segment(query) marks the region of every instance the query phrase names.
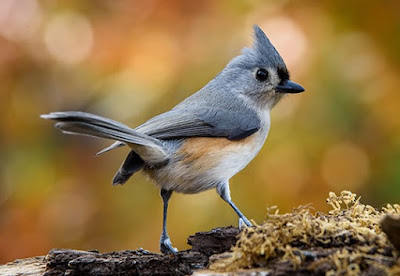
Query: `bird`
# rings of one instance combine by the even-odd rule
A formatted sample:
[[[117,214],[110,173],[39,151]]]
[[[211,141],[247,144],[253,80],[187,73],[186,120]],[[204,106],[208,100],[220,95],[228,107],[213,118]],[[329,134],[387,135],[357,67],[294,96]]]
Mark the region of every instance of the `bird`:
[[[101,154],[119,147],[128,146],[131,150],[113,178],[113,185],[124,185],[134,173],[142,170],[160,189],[160,194],[163,201],[163,213],[162,230],[160,238],[160,251],[164,254],[174,254],[178,251],[172,244],[167,231],[167,213],[169,201],[173,193],[196,194],[214,188],[221,198],[229,204],[239,217],[239,221],[251,228],[252,224],[234,203],[230,195],[229,180],[246,166],[258,153],[264,144],[270,129],[270,111],[285,95],[303,92],[305,88],[290,80],[289,72],[283,59],[260,27],[253,25],[253,45],[242,49],[241,53],[230,61],[225,68],[202,88],[182,101],[170,110],[154,117],[137,127],[133,128],[108,118],[80,111],[61,111],[40,115],[45,119],[56,120],[55,127],[68,134],[78,134],[114,140],[113,144],[97,153]]]

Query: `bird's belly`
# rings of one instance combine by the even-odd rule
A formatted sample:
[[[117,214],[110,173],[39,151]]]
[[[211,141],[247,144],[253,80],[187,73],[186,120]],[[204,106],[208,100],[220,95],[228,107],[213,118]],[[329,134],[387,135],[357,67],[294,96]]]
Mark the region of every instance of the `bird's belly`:
[[[214,188],[222,182],[227,181],[233,176],[241,170],[254,158],[261,148],[267,136],[267,132],[258,132],[240,141],[232,141],[225,138],[211,138],[207,137],[191,138],[184,140],[180,148],[174,154],[169,164],[161,168],[150,170],[146,170],[147,174],[155,181],[157,185],[165,189],[187,194],[196,193]]]

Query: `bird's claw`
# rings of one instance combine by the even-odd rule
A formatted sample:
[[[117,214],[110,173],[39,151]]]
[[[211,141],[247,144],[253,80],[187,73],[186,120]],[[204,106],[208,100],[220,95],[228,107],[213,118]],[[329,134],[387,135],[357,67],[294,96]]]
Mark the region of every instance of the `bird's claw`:
[[[239,218],[239,230],[241,230],[245,227],[249,227],[253,226],[251,222],[246,218]]]
[[[177,248],[175,248],[173,247],[169,237],[165,237],[160,240],[160,249],[161,253],[166,254],[174,254],[178,252]]]

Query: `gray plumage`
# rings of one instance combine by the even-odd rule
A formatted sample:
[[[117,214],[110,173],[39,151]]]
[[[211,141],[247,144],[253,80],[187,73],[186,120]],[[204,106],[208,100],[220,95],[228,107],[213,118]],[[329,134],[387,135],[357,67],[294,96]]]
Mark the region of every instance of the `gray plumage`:
[[[243,49],[242,54],[232,59],[219,74],[199,91],[187,98],[170,110],[151,119],[134,129],[115,121],[88,113],[72,111],[50,113],[41,117],[57,121],[56,126],[66,133],[79,134],[115,140],[113,144],[98,153],[100,154],[119,147],[128,145],[131,150],[113,180],[113,184],[123,184],[136,172],[142,169],[161,189],[161,193],[164,203],[164,213],[163,230],[160,240],[160,250],[165,253],[173,253],[177,251],[172,246],[166,231],[166,214],[169,199],[173,191],[184,193],[197,193],[214,187],[222,198],[227,201],[247,226],[252,225],[249,221],[231,201],[229,189],[229,179],[247,165],[258,153],[267,137],[270,126],[270,109],[287,93],[296,93],[304,91],[301,86],[289,80],[289,75],[284,61],[259,26],[254,26],[254,43],[252,47]]]
[[[159,164],[164,163],[169,159],[169,151],[163,147],[163,141],[152,137],[134,130],[121,123],[99,116],[83,112],[70,111],[68,112],[55,112],[45,115],[40,116],[45,119],[60,121],[54,125],[65,133],[70,134],[77,134],[90,136],[121,141],[134,147],[136,153],[142,153],[141,158],[150,166],[155,166]]]

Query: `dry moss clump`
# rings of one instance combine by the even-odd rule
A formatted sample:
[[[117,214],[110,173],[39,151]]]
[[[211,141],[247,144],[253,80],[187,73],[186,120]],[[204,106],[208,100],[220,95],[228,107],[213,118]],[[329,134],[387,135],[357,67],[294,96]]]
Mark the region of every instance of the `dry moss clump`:
[[[400,215],[400,205],[387,205],[380,210],[360,203],[360,198],[348,191],[344,191],[338,196],[331,191],[327,202],[333,209],[328,213],[316,212],[309,206],[304,206],[294,209],[292,213],[280,214],[276,208],[269,208],[266,220],[263,224],[244,229],[241,233],[239,239],[236,244],[228,254],[218,256],[212,262],[209,269],[221,271],[231,271],[243,268],[255,268],[264,267],[276,272],[293,271],[316,274],[335,275],[357,275],[363,272],[372,275],[400,275],[400,265],[398,261],[398,254],[380,227],[380,222],[383,217],[389,214]]]

